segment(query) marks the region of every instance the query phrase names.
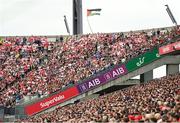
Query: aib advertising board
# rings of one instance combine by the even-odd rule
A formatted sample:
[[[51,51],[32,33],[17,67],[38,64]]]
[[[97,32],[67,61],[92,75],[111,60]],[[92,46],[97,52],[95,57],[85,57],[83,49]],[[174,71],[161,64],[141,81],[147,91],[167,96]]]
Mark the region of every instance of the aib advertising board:
[[[127,73],[127,70],[124,64],[123,65],[119,65],[108,71],[103,74],[100,75],[90,79],[77,85],[77,87],[80,93],[83,93],[92,89],[93,88],[97,87],[98,86],[106,83],[111,80],[121,76]]]

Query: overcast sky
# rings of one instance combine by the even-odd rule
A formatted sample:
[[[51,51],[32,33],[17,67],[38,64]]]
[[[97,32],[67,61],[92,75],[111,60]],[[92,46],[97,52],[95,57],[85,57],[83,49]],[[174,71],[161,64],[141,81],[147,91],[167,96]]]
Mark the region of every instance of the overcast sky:
[[[92,27],[93,32],[117,32],[135,30],[151,28],[164,27],[173,25],[165,9],[166,9],[165,4],[168,4],[174,15],[176,19],[176,21],[180,23],[180,0],[83,0],[83,23],[84,27],[83,32],[86,33],[90,33],[90,30],[88,26],[86,14],[86,9],[99,8],[103,9],[100,16],[94,16],[88,18]],[[67,35],[66,29],[64,24],[63,17],[66,14],[67,18],[71,32],[72,34],[72,0],[0,0],[0,36],[23,35]],[[159,70],[155,70],[155,76],[159,74]],[[161,71],[161,75],[165,75],[165,71]]]
[[[164,5],[167,4],[169,5],[177,21],[180,22],[180,0],[83,0],[83,17],[84,33],[90,33],[90,30],[88,26],[86,14],[86,10],[90,8],[102,8],[101,16],[97,16],[89,17],[89,20],[93,30],[93,32],[116,32],[133,30],[150,28],[161,27],[172,26],[172,23],[167,14]],[[0,0],[0,35],[48,35],[67,34],[63,19],[63,15],[67,15],[68,23],[72,34],[72,0]]]

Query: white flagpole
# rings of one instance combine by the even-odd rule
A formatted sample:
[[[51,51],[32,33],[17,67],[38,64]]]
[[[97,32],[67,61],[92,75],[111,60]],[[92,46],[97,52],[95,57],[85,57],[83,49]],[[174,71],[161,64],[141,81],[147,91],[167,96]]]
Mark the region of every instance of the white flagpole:
[[[90,24],[88,17],[87,15],[87,20],[91,33],[93,33],[93,31]]]

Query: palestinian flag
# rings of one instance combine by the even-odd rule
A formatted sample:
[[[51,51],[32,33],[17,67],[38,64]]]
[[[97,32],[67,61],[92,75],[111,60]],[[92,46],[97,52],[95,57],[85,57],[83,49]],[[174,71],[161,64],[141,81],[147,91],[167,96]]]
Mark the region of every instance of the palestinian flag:
[[[101,9],[87,9],[87,16],[89,16],[100,15]]]

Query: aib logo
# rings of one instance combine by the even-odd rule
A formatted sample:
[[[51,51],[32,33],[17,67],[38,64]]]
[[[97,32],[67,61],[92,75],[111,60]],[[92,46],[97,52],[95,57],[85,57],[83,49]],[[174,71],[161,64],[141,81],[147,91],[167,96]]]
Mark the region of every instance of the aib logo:
[[[107,81],[108,80],[112,78],[111,74],[109,73],[111,72],[109,72],[105,74],[104,77]]]
[[[84,84],[82,85],[81,86],[81,90],[83,91],[87,89],[86,85]]]

